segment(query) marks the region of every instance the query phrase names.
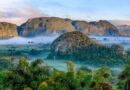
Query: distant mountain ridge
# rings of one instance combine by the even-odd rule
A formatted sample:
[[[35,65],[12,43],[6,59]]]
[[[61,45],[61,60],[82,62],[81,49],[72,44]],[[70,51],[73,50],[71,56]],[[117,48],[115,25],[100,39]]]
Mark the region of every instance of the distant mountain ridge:
[[[43,35],[60,35],[65,33],[68,32],[78,31],[83,33],[87,35],[107,36],[130,36],[130,29],[128,27],[124,26],[114,26],[113,24],[106,20],[101,20],[97,22],[96,21],[92,22],[83,21],[77,20],[73,20],[65,18],[51,17],[37,17],[39,18],[34,18],[27,20],[28,21],[22,24],[23,25],[18,26],[14,24],[3,22],[0,23],[0,37],[3,38],[13,37],[17,36],[28,37],[33,37]]]
[[[120,25],[118,26],[117,26],[120,31],[120,34],[121,32],[123,36],[130,36],[130,26],[128,25]]]
[[[85,34],[90,35],[106,36],[116,36],[120,35],[120,34],[117,27],[113,25],[109,22],[105,20],[101,20],[98,22],[88,22],[90,23],[83,21],[77,21],[77,26],[75,27],[80,27],[80,28],[76,29],[79,31],[80,31]],[[83,29],[81,31],[81,28],[82,26]]]
[[[90,35],[98,35],[102,36],[104,35],[111,36],[120,35],[120,34],[117,27],[113,25],[109,22],[104,20],[102,20],[98,22],[92,22],[94,23],[90,22],[82,21],[75,20],[75,21],[70,19],[66,19],[54,17],[39,17],[41,18],[36,18],[30,19],[26,22],[20,26],[18,28],[18,34],[21,36],[29,37],[33,37],[39,35],[45,35],[60,34],[67,33],[65,32],[79,31],[85,34]]]
[[[0,39],[4,39],[14,37],[18,35],[17,32],[17,25],[10,23],[4,22],[0,22]]]
[[[70,19],[65,19],[54,17],[43,17],[39,18],[36,18],[30,19],[25,23],[18,27],[18,33],[20,36],[31,37],[39,35],[47,35],[58,34],[62,34],[62,33],[75,31],[75,28],[72,26],[71,21]]]

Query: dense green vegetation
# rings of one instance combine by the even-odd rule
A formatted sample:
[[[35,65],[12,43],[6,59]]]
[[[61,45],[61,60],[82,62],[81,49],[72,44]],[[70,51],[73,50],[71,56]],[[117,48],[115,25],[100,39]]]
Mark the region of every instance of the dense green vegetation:
[[[109,66],[120,65],[124,64],[129,61],[127,61],[129,57],[129,56],[124,50],[121,46],[115,45],[110,46],[112,47],[105,46],[101,46],[91,45],[89,46],[84,48],[80,50],[82,52],[76,52],[71,55],[74,57],[74,60],[77,60],[75,59],[85,61],[89,64],[102,65],[100,66],[105,65],[103,66],[107,65]]]
[[[37,45],[31,45],[25,46],[27,45],[15,46],[1,46],[0,49],[0,67],[6,67],[9,65],[5,62],[7,62],[12,59],[9,58],[13,57],[16,62],[18,58],[22,56],[27,56],[29,58],[34,58],[38,57],[43,58],[47,60],[49,59],[64,60],[68,60],[70,59],[74,61],[78,61],[82,63],[89,64],[96,66],[116,66],[125,64],[130,58],[130,51],[126,52],[122,47],[118,45],[106,46],[98,45],[100,46],[94,45],[90,45],[90,46],[79,49],[76,51],[70,54],[65,54],[65,55],[59,52],[60,53],[51,53],[50,46],[49,44],[43,45],[44,44],[39,44]],[[49,56],[48,57],[48,58],[45,57]],[[6,64],[3,64],[4,63]]]
[[[99,43],[94,40],[91,39],[87,36],[80,32],[69,32],[62,35],[55,40],[53,42],[51,45],[51,53],[48,57],[48,59],[70,59],[75,61],[79,61],[87,64],[102,66],[110,66],[121,65],[127,63],[128,58],[129,60],[130,55],[128,55],[122,46],[114,44],[112,45],[104,45]]]
[[[48,59],[53,58],[53,60],[55,56],[56,59],[70,59],[76,61],[80,61],[81,63],[81,61],[87,64],[90,64],[96,66],[111,66],[122,65],[127,63],[129,58],[130,58],[130,53],[125,51],[123,47],[119,45],[114,44],[110,46],[96,45],[92,44],[90,45],[89,45],[86,47],[81,48],[72,53],[64,53],[66,54],[59,52],[55,52],[51,51],[53,52],[48,56]]]
[[[111,70],[107,67],[103,67],[96,70],[91,70],[84,66],[77,70],[75,64],[71,61],[67,61],[66,63],[67,67],[67,71],[61,71],[57,69],[49,67],[43,60],[39,59],[37,59],[31,62],[26,58],[22,56],[17,64],[11,64],[11,66],[7,69],[1,69],[0,76],[0,90],[130,90],[130,78],[129,80],[130,72],[130,63],[127,64],[123,72],[117,77],[113,76]]]

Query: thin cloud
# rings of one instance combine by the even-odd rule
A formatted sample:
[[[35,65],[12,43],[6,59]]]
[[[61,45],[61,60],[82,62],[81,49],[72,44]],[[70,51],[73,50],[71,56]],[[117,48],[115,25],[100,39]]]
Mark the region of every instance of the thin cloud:
[[[26,21],[27,19],[35,17],[48,16],[62,17],[65,18],[63,17],[82,20],[80,19],[87,20],[98,20],[102,19],[111,20],[130,20],[129,16],[129,12],[127,11],[130,7],[129,2],[130,4],[130,0],[126,0],[124,3],[124,0],[101,0],[74,0],[76,1],[70,0],[1,0],[0,7],[0,21],[6,21],[13,22],[14,20],[14,23],[19,24]],[[120,6],[121,4],[122,6],[122,7]]]
[[[30,18],[39,17],[48,16],[48,15],[43,13],[40,9],[36,8],[34,8],[31,6],[27,6],[19,9],[9,10],[2,12],[4,11],[0,11],[0,21],[4,21],[11,22],[12,24],[12,22],[16,24],[20,24],[24,22]]]

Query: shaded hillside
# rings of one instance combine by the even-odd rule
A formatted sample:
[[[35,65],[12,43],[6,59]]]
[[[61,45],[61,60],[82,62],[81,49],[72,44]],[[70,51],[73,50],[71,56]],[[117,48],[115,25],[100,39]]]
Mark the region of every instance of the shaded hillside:
[[[99,35],[104,35],[109,36],[109,35],[113,36],[117,36],[120,35],[118,28],[109,22],[105,20],[101,20],[98,22],[90,22],[89,24],[96,27],[95,32]],[[92,33],[90,29],[90,33],[91,35],[94,31]],[[92,28],[92,30],[93,30],[93,29]]]
[[[130,26],[126,25],[119,25],[121,26],[117,26],[120,31],[120,33],[124,36],[130,36]]]
[[[53,52],[57,52],[61,54],[70,54],[76,51],[78,51],[78,49],[85,47],[88,45],[93,43],[88,37],[80,32],[69,32],[71,33],[66,33],[62,35],[53,42],[51,46],[53,47],[51,47]]]
[[[10,38],[16,36],[17,36],[17,26],[14,24],[9,23],[5,22],[0,22],[0,39]]]
[[[120,64],[121,65],[128,61],[126,60],[128,59],[127,55],[124,50],[124,48],[118,45],[106,46],[102,45],[90,40],[88,37],[80,32],[70,32],[66,33],[62,35],[58,38],[52,43],[51,48],[52,53],[47,57],[49,58],[66,59],[79,60],[90,64],[103,65],[114,65],[112,64],[116,65]]]

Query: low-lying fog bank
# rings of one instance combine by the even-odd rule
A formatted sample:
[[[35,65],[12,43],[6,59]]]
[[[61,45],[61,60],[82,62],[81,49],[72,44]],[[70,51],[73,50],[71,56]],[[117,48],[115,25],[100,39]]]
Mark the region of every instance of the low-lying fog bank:
[[[0,40],[0,45],[10,45],[8,44],[15,45],[21,45],[32,44],[36,44],[43,43],[44,44],[53,42],[58,36],[58,35],[54,36],[40,36],[32,38],[16,37],[10,39]]]
[[[11,47],[10,47],[11,45],[10,44],[16,45],[15,47],[15,51],[16,53],[10,55],[13,55],[13,57],[20,58],[17,56],[23,56],[21,55],[29,57],[29,60],[34,60],[32,59],[40,58],[44,60],[53,68],[56,68],[60,70],[66,70],[66,60],[50,60],[44,59],[49,55],[47,54],[51,52],[49,51],[43,50],[46,48],[46,44],[45,47],[43,44],[39,44],[39,45],[36,43],[50,43],[57,37],[55,36],[53,37],[40,37],[30,38],[26,38],[16,37],[11,39],[5,40],[0,40],[0,44],[1,48],[0,46],[1,53],[0,53],[1,55],[5,55],[5,57],[7,57],[6,55],[9,55],[9,57],[11,52],[9,51]],[[75,63],[77,68],[81,67],[82,66],[88,66],[88,68],[92,69],[92,70],[100,68],[101,67],[97,67],[92,65],[84,64],[81,62],[73,62]],[[118,66],[114,66],[116,67],[111,67],[111,70],[117,74],[121,72],[122,71],[122,67]],[[98,40],[98,38],[96,39],[97,41],[101,39],[103,42],[105,37],[100,37]],[[25,44],[33,44],[35,45],[29,45],[29,46]],[[127,40],[129,41],[129,37]],[[113,38],[112,40],[114,40]],[[33,43],[32,42],[33,40]]]
[[[56,68],[60,70],[65,71],[67,70],[66,62],[68,61],[65,60],[45,60],[46,63],[49,63],[47,64],[53,68]],[[102,67],[89,65],[88,64],[84,64],[80,62],[74,62],[76,66],[77,70],[78,69],[81,67],[86,66],[90,69],[92,70],[96,70]],[[117,74],[121,73],[123,68],[123,66],[118,66],[114,67],[109,67],[112,71],[114,75]]]
[[[56,35],[52,36],[40,36],[32,38],[17,37],[16,37],[9,39],[4,40],[0,40],[0,45],[24,45],[28,44],[26,45],[31,44],[40,44],[40,43],[44,44],[53,42],[59,35]],[[107,45],[112,44],[118,44],[123,46],[126,50],[129,49],[130,49],[130,37],[115,37],[109,36],[111,37],[107,36],[109,37],[103,36],[89,36],[90,38],[100,43],[107,44]]]
[[[118,44],[124,47],[126,51],[127,50],[130,49],[130,37],[119,37],[105,36],[89,36],[90,38],[100,43],[108,45],[114,44]]]

